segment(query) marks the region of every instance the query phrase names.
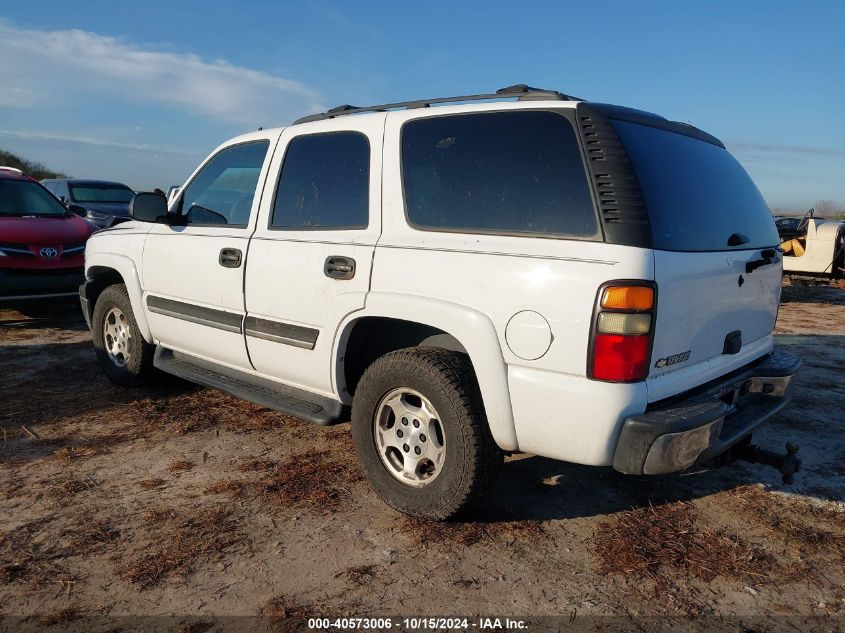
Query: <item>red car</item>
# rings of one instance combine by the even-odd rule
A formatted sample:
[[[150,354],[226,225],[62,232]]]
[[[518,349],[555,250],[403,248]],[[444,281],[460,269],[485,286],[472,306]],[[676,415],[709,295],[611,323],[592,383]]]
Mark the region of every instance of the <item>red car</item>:
[[[79,216],[70,212],[41,184],[15,169],[0,167],[0,300],[44,298],[54,296],[74,296],[84,279],[84,252],[86,240],[98,228]]]

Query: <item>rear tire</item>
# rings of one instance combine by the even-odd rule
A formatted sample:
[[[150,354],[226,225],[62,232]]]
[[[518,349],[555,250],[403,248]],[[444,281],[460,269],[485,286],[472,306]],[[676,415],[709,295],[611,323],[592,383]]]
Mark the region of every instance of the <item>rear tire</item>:
[[[92,318],[92,334],[97,360],[106,375],[113,383],[127,387],[141,386],[149,383],[154,376],[153,357],[155,346],[145,341],[136,322],[127,290],[124,284],[115,284],[104,289],[97,299]]]
[[[389,353],[373,362],[361,378],[355,393],[352,414],[352,435],[362,470],[381,499],[401,512],[426,519],[445,520],[465,509],[489,487],[501,467],[503,455],[491,436],[474,371],[467,355],[438,348],[410,348]]]

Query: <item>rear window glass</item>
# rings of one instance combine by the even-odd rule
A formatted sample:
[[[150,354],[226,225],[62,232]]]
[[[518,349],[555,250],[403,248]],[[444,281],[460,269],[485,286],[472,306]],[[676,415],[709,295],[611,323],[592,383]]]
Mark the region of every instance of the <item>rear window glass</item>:
[[[402,165],[406,206],[409,222],[416,227],[467,232],[489,232],[513,234],[547,234],[567,236],[592,237],[598,232],[597,221],[575,133],[569,121],[562,115],[545,111],[520,111],[431,117],[405,122],[402,134]]]
[[[126,203],[130,202],[135,193],[127,186],[85,184],[83,185],[71,185],[71,194],[74,201],[79,202],[113,202]]]
[[[761,194],[738,161],[724,148],[677,133],[614,119],[613,124],[620,136],[632,161],[645,199],[653,235],[654,249],[673,251],[702,251],[735,250],[776,246],[780,242],[771,214]],[[733,246],[728,245],[728,239],[735,233],[747,242]]]

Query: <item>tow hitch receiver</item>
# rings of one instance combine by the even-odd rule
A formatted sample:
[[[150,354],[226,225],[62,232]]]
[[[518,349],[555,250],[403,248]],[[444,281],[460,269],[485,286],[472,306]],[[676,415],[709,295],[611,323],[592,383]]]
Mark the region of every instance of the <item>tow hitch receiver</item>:
[[[794,478],[794,474],[801,470],[801,461],[798,457],[799,446],[792,442],[786,442],[786,454],[779,454],[759,447],[750,443],[737,447],[733,455],[735,459],[772,466],[781,473],[784,484],[792,485]]]

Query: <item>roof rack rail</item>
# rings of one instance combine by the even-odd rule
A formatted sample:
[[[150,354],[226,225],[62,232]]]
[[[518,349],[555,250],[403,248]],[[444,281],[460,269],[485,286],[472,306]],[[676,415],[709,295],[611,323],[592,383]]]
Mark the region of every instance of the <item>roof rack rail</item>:
[[[306,116],[295,120],[293,124],[298,124],[329,119],[344,115],[371,112],[378,112],[397,109],[408,109],[425,108],[435,104],[514,98],[518,100],[553,100],[576,101],[581,99],[556,91],[537,88],[522,84],[516,84],[498,90],[494,93],[435,98],[359,107],[346,104],[335,107],[325,112]]]

